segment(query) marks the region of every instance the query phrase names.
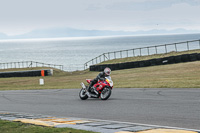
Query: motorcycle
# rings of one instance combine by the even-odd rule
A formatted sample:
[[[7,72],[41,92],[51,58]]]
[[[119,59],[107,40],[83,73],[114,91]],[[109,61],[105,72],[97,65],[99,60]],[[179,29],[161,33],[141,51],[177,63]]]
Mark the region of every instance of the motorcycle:
[[[81,83],[82,89],[80,91],[79,96],[81,100],[85,100],[89,98],[100,98],[102,100],[106,100],[110,97],[112,88],[113,88],[113,81],[112,81],[110,76],[106,77],[105,76],[105,80],[99,80],[96,84],[95,83],[91,89],[91,92],[89,92],[87,88],[88,88],[82,81]],[[86,80],[89,85],[92,80],[90,79],[86,79]]]

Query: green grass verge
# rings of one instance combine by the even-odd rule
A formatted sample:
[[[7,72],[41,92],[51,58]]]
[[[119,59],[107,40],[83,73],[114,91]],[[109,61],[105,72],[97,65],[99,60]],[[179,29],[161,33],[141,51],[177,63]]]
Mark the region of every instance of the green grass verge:
[[[165,65],[146,67],[129,69],[114,71],[113,70],[111,76],[114,82],[114,88],[200,88],[200,60],[195,62],[180,63],[178,64]],[[43,77],[31,77],[9,78],[0,78],[0,90],[18,90],[39,89],[59,89],[76,88],[80,88],[80,82],[85,82],[85,79],[92,79],[96,77],[99,72],[82,71],[78,72],[69,73],[58,70],[54,70],[54,76],[48,76],[44,77],[45,85],[39,85],[39,79]]]
[[[114,88],[200,88],[200,60],[195,62],[191,62],[175,64],[146,67],[145,67],[112,71],[111,76],[114,82]],[[4,78],[0,78],[0,90],[18,90],[41,89],[61,89],[76,88],[80,88],[80,82],[85,82],[85,79],[94,79],[99,72],[91,72],[87,70],[83,71],[71,72],[65,72],[54,68],[54,76],[38,77],[26,77]],[[148,56],[148,59],[153,58],[163,57],[177,55],[181,54],[196,53],[200,52],[200,50],[195,50],[197,51],[192,51],[176,53],[172,52],[167,54],[157,55]],[[31,70],[46,69],[50,68],[27,68],[25,69],[18,69],[0,70],[0,72],[8,71]],[[45,85],[39,85],[39,79],[44,77]],[[147,57],[136,57],[141,59],[139,60],[146,60]],[[119,59],[125,62],[130,59],[127,58],[123,59]],[[106,63],[113,63],[111,61]]]
[[[4,120],[0,120],[0,133],[95,133],[90,131],[79,130],[68,128],[59,128],[47,127],[39,126],[28,124],[23,123],[19,122],[13,122]]]

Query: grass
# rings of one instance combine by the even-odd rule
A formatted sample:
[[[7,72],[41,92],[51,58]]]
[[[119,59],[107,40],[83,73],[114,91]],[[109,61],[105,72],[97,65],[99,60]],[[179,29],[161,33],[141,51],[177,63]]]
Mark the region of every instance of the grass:
[[[113,71],[112,72],[111,76],[114,82],[114,88],[200,88],[200,60],[195,62],[191,62],[175,64],[167,65],[155,66],[139,68],[127,69],[123,70]],[[87,79],[92,79],[96,77],[99,72],[91,72],[87,70],[85,71],[79,71],[71,73],[58,70],[54,69],[54,76],[44,76],[45,85],[39,85],[39,79],[43,77],[30,77],[0,78],[0,90],[17,90],[40,89],[59,89],[76,88],[80,88],[80,82],[84,82],[86,78]],[[37,69],[42,69],[40,68],[34,68]]]
[[[19,122],[13,122],[4,120],[0,120],[0,133],[95,133],[90,131],[79,130],[68,128],[57,128],[49,127],[37,126],[29,124],[27,124]]]
[[[120,78],[116,78],[115,85],[118,87],[122,87],[127,88],[131,87],[136,88],[200,88],[200,71],[199,69],[200,63],[199,61],[197,62],[183,63],[170,65],[158,66],[142,68],[132,69],[124,71],[120,70],[115,73],[117,75],[121,75]],[[122,81],[119,83],[120,79]]]
[[[83,71],[70,73],[71,72],[66,72],[56,69],[54,69],[54,74],[53,76],[39,77],[22,77],[4,78],[0,78],[0,90],[20,90],[39,89],[56,89],[75,88],[80,88],[80,82],[85,80],[86,77],[89,78],[95,77],[97,75],[92,75],[92,72],[87,71]],[[26,68],[25,70],[35,70],[46,69],[50,69],[48,68]],[[39,85],[39,79],[40,79],[43,78],[45,82],[45,85]],[[10,69],[10,70],[7,71],[15,71],[23,70],[25,69]],[[2,71],[6,71],[8,70],[1,70],[0,72]]]

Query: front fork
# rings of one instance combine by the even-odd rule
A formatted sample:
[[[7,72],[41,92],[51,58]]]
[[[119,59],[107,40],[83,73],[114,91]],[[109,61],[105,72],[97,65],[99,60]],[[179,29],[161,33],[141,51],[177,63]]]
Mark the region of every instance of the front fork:
[[[91,96],[83,82],[80,83],[82,84],[80,84],[85,91],[86,91],[86,95],[90,98]]]
[[[83,82],[81,82],[82,89],[83,88],[86,92],[86,94],[90,99],[91,97],[98,98],[99,92],[98,94],[98,90],[97,92],[95,88],[94,91],[96,94],[97,95],[90,94],[87,89]]]

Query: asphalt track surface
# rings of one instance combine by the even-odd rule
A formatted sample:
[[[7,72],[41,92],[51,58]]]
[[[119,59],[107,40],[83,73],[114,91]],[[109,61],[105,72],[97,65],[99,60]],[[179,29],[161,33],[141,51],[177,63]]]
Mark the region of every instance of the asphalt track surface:
[[[47,115],[59,117],[70,117],[85,118],[117,121],[137,123],[145,124],[166,126],[183,128],[194,129],[200,130],[200,89],[141,89],[119,88],[117,89],[113,89],[110,99],[103,101],[99,99],[80,100],[78,94],[80,90],[78,89],[70,89],[48,90],[28,90],[6,91],[0,91],[0,111],[27,113]]]

